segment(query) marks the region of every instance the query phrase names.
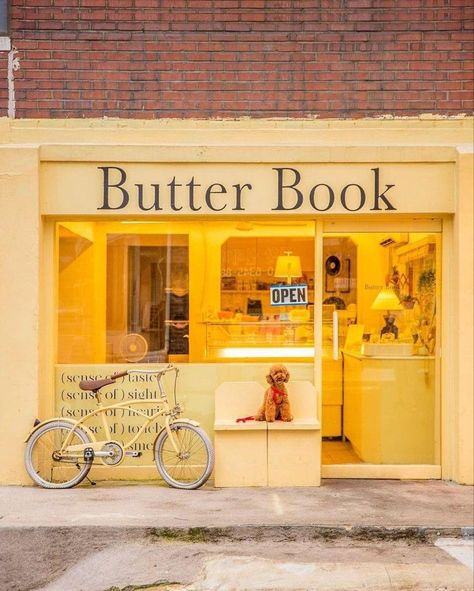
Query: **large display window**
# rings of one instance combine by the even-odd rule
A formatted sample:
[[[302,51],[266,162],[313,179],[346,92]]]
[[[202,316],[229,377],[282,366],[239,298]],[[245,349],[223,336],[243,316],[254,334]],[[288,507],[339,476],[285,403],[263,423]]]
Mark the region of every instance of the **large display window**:
[[[295,375],[313,376],[317,386],[323,442],[322,465],[361,464],[439,464],[440,442],[439,364],[437,343],[440,329],[440,234],[397,232],[386,233],[361,232],[329,233],[317,238],[313,221],[265,222],[81,222],[57,223],[58,266],[57,353],[58,364],[81,364],[176,363],[247,365],[248,374],[259,376],[263,371],[255,364],[282,361],[291,365]]]
[[[281,223],[181,222],[85,222],[61,222],[57,224],[58,269],[57,344],[57,363],[142,363],[262,360],[277,358],[312,361],[314,357],[314,222]],[[272,287],[280,288],[272,300]]]

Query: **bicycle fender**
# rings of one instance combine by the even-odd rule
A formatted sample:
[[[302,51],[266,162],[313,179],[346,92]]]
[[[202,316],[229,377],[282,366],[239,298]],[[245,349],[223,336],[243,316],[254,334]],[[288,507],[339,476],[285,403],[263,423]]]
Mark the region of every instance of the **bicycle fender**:
[[[189,424],[193,426],[198,427],[200,426],[200,423],[194,420],[185,418],[180,418],[170,424],[170,426],[176,423],[184,423]]]
[[[28,434],[24,442],[26,444],[33,434],[40,428],[47,424],[57,421],[62,421],[71,424],[71,426],[76,426],[77,423],[74,420],[62,417],[53,417],[55,418],[48,419],[44,421],[37,424]],[[94,435],[90,429],[84,425],[80,425],[82,426],[78,427],[88,434],[92,442],[97,441]]]

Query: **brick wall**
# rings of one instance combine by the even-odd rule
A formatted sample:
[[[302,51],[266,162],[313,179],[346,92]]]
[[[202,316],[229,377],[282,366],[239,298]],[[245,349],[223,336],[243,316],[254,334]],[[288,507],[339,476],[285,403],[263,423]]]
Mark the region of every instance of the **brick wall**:
[[[21,66],[15,77],[17,118],[100,117],[104,116],[140,118],[189,117],[354,117],[432,113],[452,114],[473,112],[473,0],[80,0],[11,0],[12,42],[17,48]],[[7,114],[2,80],[0,87],[0,115]],[[0,61],[0,72],[3,78],[3,61]]]

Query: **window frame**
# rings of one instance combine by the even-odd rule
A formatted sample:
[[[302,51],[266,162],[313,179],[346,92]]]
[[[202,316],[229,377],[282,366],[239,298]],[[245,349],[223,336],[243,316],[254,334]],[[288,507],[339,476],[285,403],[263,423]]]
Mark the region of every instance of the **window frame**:
[[[8,0],[0,0],[0,37],[8,37],[10,33],[9,5]]]

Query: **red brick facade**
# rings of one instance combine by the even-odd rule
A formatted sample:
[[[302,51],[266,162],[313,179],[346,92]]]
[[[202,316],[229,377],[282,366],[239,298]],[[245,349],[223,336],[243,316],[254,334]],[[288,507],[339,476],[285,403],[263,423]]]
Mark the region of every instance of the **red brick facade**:
[[[12,43],[18,50],[20,70],[15,73],[16,118],[116,117],[141,118],[283,117],[354,118],[391,114],[395,116],[433,113],[450,115],[473,112],[473,0],[80,0],[11,0],[10,5]],[[7,115],[6,52],[0,52],[0,116]]]

